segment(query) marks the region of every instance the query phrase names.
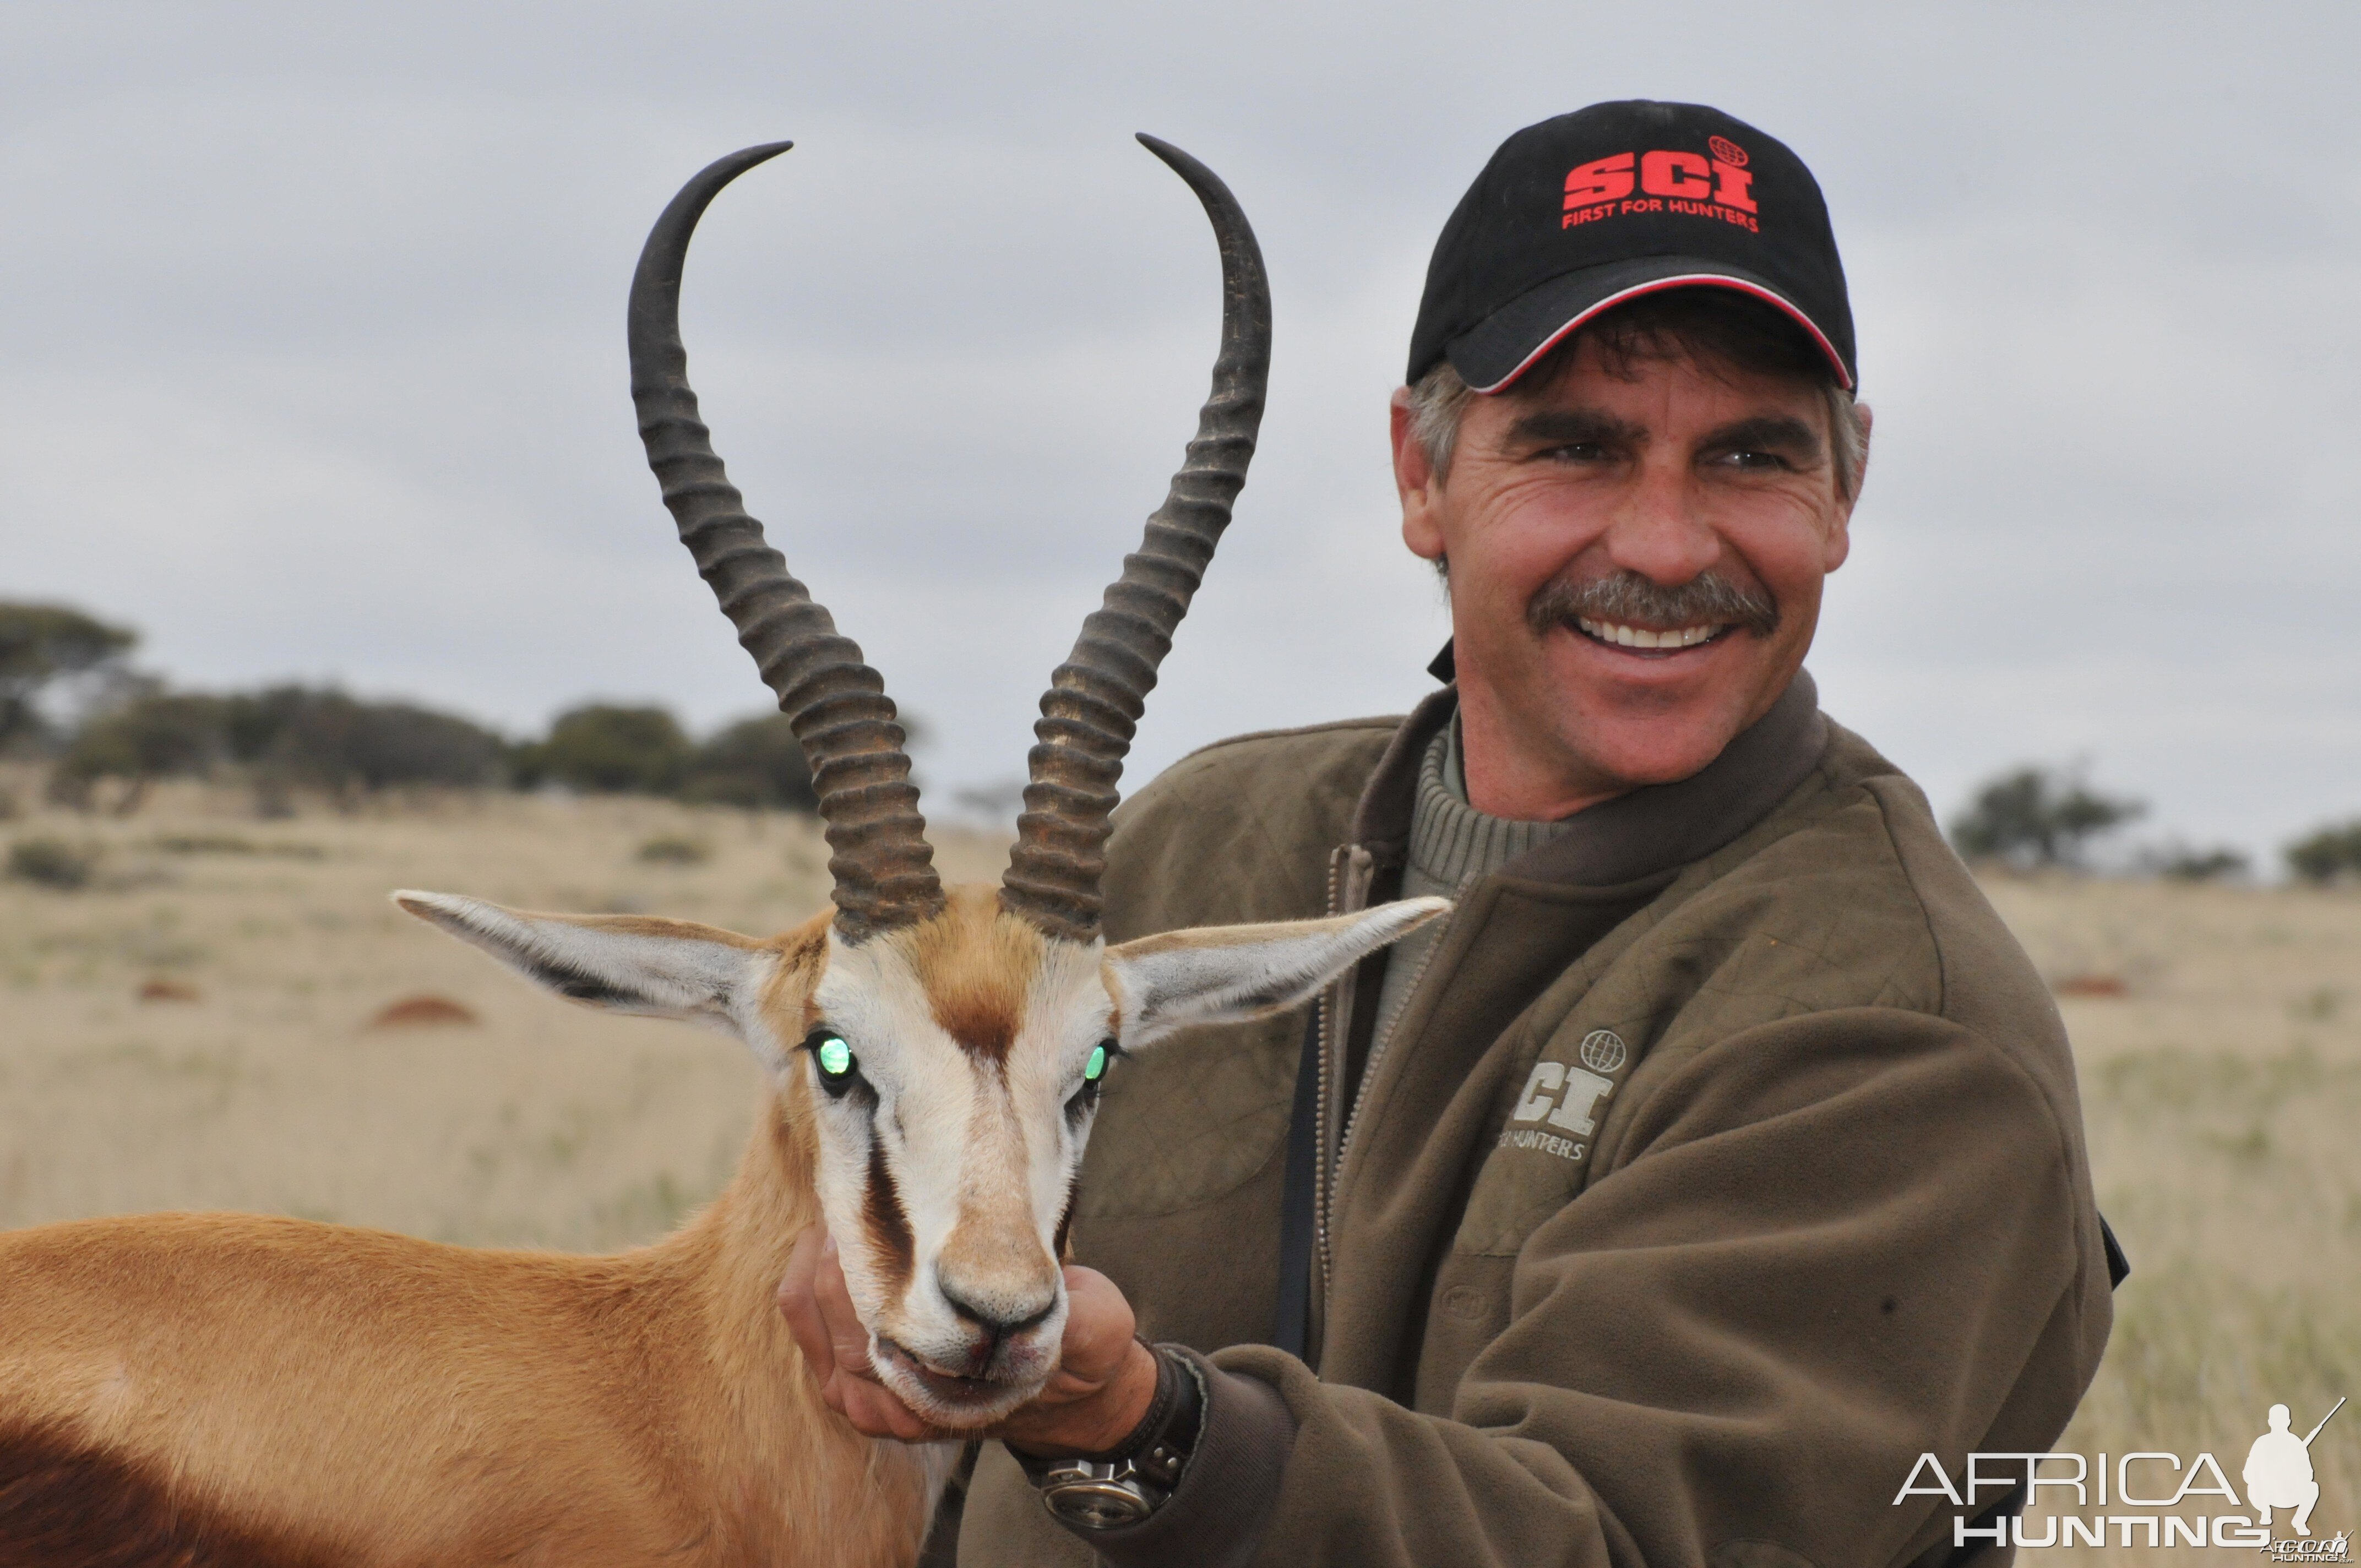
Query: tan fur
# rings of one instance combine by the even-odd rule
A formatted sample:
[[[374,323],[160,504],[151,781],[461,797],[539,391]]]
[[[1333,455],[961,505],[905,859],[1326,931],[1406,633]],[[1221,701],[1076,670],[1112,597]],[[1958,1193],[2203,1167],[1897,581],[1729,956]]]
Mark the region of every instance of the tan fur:
[[[1045,940],[1034,927],[1001,910],[997,888],[970,883],[951,888],[941,915],[892,938],[904,946],[914,971],[923,978],[935,1021],[966,1050],[988,1060],[1004,1060],[1013,1044],[1045,951]]]
[[[1076,1157],[1069,1106],[1101,996],[1142,1042],[1175,1026],[1301,1003],[1342,965],[1443,908],[1429,899],[1334,921],[1165,936],[1117,949],[1048,941],[984,887],[961,887],[937,916],[858,947],[842,946],[825,914],[768,943],[685,922],[631,916],[533,916],[445,894],[401,894],[402,905],[574,1001],[723,1026],[752,1046],[775,1082],[736,1177],[714,1204],[657,1245],[608,1258],[459,1249],[382,1233],[247,1215],[169,1215],[82,1222],[0,1235],[0,1563],[11,1568],[161,1562],[191,1568],[369,1568],[474,1563],[887,1568],[916,1560],[943,1454],[862,1438],[823,1407],[773,1299],[796,1238],[834,1205],[848,1274],[890,1385],[950,1423],[982,1426],[1025,1399],[1053,1372],[1065,1304],[1057,1265]],[[900,1099],[867,1135],[867,1168],[855,1176],[840,1130],[861,1099],[823,1109],[802,1041],[820,1014],[815,990]],[[910,1130],[902,1108],[932,1103],[963,1118]],[[884,1153],[889,1131],[918,1195],[909,1209]],[[928,1052],[924,1069],[895,1082],[888,1069]],[[943,1376],[984,1383],[981,1400]]]
[[[465,1249],[353,1228],[242,1215],[160,1215],[48,1225],[0,1238],[0,1460],[11,1435],[38,1432],[84,1456],[82,1473],[162,1490],[177,1511],[290,1560],[353,1564],[906,1564],[915,1560],[929,1487],[928,1453],[863,1439],[825,1409],[773,1300],[795,1239],[817,1219],[808,1110],[800,1084],[769,1101],[734,1179],[711,1206],[660,1244],[607,1258]],[[775,1003],[799,1011],[825,953],[825,919],[772,944],[801,961],[783,966]],[[11,1557],[9,1493],[0,1491],[0,1559]],[[95,1538],[87,1552],[29,1561],[112,1561]],[[87,1529],[104,1531],[115,1516],[93,1505]]]

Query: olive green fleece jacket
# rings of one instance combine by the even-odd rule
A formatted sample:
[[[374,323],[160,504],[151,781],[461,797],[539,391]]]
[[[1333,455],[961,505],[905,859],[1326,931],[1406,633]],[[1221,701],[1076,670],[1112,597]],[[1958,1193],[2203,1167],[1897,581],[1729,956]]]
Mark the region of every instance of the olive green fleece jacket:
[[[1302,1014],[1172,1038],[1111,1073],[1075,1200],[1073,1250],[1124,1289],[1147,1336],[1202,1353],[1210,1401],[1201,1446],[1171,1500],[1146,1523],[1085,1540],[1052,1520],[1003,1448],[982,1450],[957,1537],[962,1568],[1065,1563],[1334,1565],[1891,1565],[1949,1559],[1954,1509],[1923,1495],[1894,1501],[1922,1452],[1958,1475],[1969,1453],[2048,1449],[2094,1373],[2112,1313],[2070,1051],[2047,989],[1940,836],[1922,794],[1863,741],[1824,719],[1804,676],[1704,773],[1581,812],[1566,832],[1468,887],[1426,959],[1389,1042],[1364,1064],[1382,959],[1340,983],[1322,1003],[1319,1214],[1309,1365],[1274,1348],[1282,1178]],[[1110,850],[1108,938],[1205,924],[1299,917],[1386,898],[1399,881],[1419,758],[1453,707],[1447,689],[1411,716],[1232,740],[1185,759],[1126,806]]]

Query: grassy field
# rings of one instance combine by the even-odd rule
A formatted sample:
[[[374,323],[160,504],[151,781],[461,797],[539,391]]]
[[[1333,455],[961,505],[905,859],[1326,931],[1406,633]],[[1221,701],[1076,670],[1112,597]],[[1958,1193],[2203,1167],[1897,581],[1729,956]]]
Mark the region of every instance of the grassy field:
[[[825,846],[804,820],[648,801],[462,795],[259,822],[242,794],[174,785],[126,820],[36,811],[0,824],[0,848],[47,839],[90,857],[80,890],[0,881],[0,1227],[108,1212],[221,1206],[336,1219],[460,1242],[610,1248],[657,1235],[713,1191],[732,1167],[758,1091],[752,1062],[729,1040],[675,1025],[595,1015],[544,998],[385,901],[397,885],[462,892],[530,908],[660,912],[765,934],[809,915],[825,900]],[[2269,1404],[2289,1403],[2301,1431],[2361,1384],[2361,896],[2346,893],[2012,877],[1988,884],[1994,902],[2056,985],[2076,1045],[2101,1200],[2134,1260],[2106,1367],[2061,1448],[2081,1453],[2211,1450],[2234,1480]],[[2315,1445],[2323,1532],[2361,1526],[2361,1413],[2348,1408]],[[939,834],[939,860],[953,878],[996,878],[1002,841],[986,835]],[[2251,1552],[2117,1550],[2034,1553],[2058,1563],[2247,1561]],[[423,998],[457,1005],[478,1022],[377,1025],[387,1008]]]

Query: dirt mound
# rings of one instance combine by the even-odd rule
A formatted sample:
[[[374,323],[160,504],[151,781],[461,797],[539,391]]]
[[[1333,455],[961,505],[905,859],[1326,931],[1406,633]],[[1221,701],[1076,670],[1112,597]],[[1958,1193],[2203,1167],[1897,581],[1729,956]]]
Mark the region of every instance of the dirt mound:
[[[477,1013],[464,1004],[441,995],[423,993],[397,1000],[379,1010],[369,1022],[369,1028],[395,1028],[455,1026],[471,1026],[480,1023]]]

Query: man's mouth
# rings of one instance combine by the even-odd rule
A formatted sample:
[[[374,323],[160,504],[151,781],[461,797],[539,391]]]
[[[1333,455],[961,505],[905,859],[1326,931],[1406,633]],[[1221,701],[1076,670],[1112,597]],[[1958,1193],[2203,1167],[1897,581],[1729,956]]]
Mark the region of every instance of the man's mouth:
[[[1701,646],[1717,639],[1731,629],[1730,624],[1700,624],[1660,630],[1587,618],[1576,618],[1575,623],[1583,633],[1596,641],[1620,648],[1654,652],[1677,651]]]

